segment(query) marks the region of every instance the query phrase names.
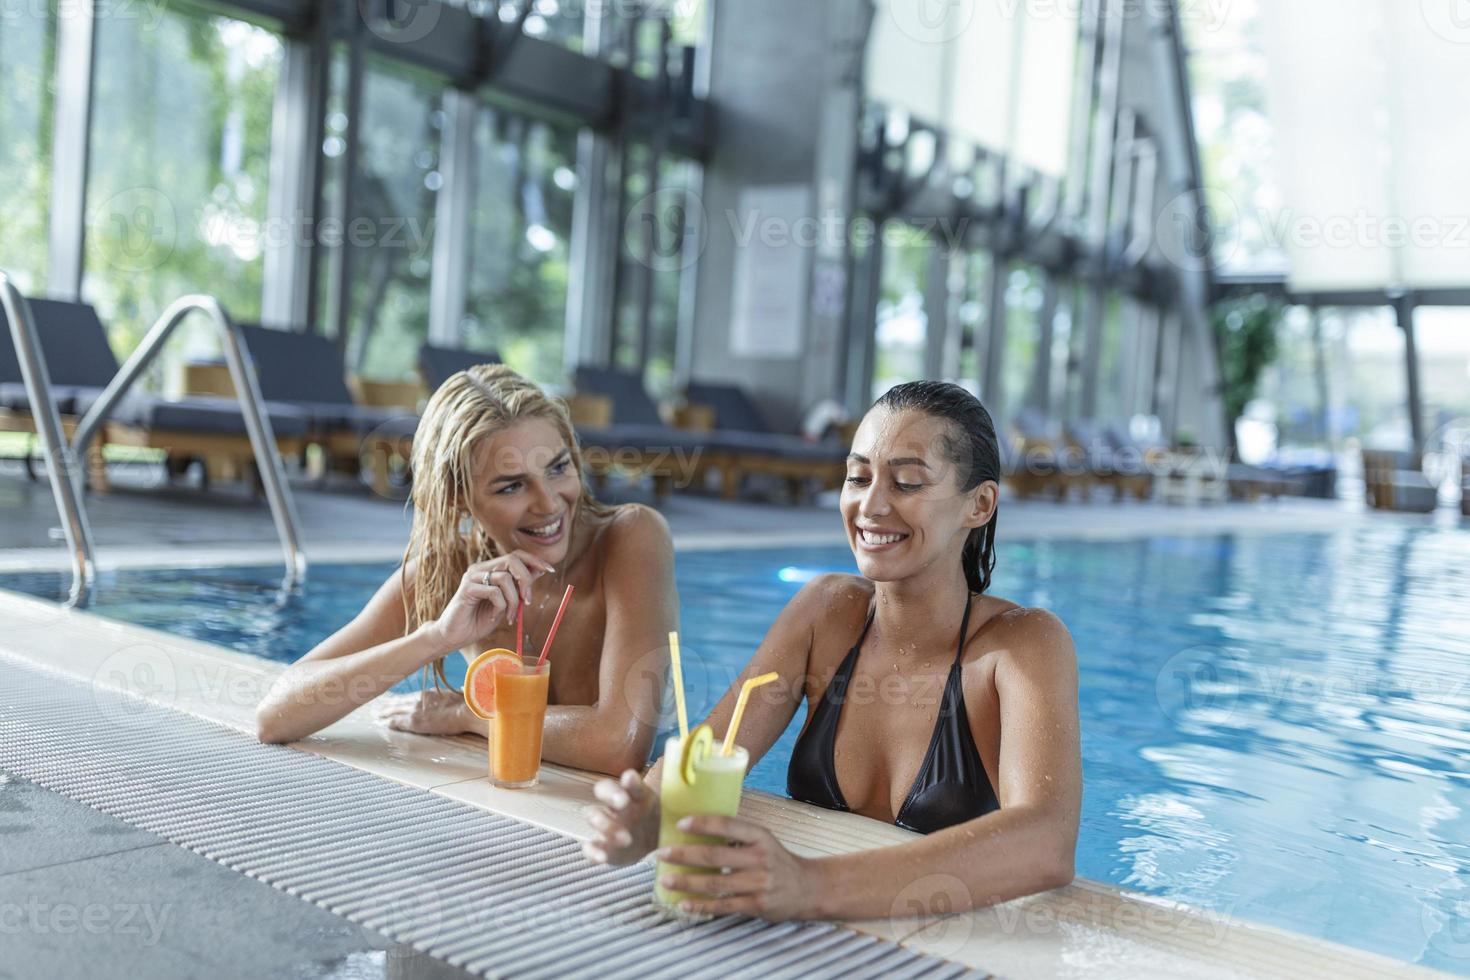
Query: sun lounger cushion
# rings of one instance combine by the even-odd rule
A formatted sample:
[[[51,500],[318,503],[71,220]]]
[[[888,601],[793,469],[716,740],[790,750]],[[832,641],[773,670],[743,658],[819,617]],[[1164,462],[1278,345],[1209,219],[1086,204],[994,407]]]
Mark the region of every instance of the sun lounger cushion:
[[[257,325],[243,324],[240,329],[257,372],[262,395],[268,401],[308,404],[317,403],[344,406],[355,405],[344,379],[341,356],[334,341],[314,334],[265,328]]]
[[[242,336],[254,362],[262,394],[267,401],[288,405],[300,412],[314,429],[365,435],[391,423],[401,429],[415,425],[412,414],[396,408],[359,406],[353,399],[343,377],[340,353],[332,340],[313,334],[272,329],[254,325],[241,325]]]
[[[1023,408],[1012,419],[1012,427],[1025,439],[1033,441],[1055,441],[1058,435],[1057,427],[1038,410],[1034,408]]]
[[[766,456],[789,460],[841,463],[845,461],[849,447],[839,442],[810,442],[800,437],[768,433],[729,431],[715,431],[707,434],[710,447],[744,455]]]
[[[477,365],[489,363],[500,363],[501,357],[497,351],[480,352],[423,344],[419,350],[419,367],[425,383],[436,390],[452,375]]]
[[[613,369],[580,367],[575,371],[574,382],[577,392],[608,398],[612,403],[612,415],[614,423],[662,427],[664,423],[655,404],[645,391],[640,374]]]
[[[690,452],[706,449],[709,444],[702,434],[688,432],[664,426],[615,423],[605,427],[577,427],[578,438],[583,446],[591,446],[614,451],[624,447],[645,452],[679,451]]]
[[[82,412],[77,408],[78,402],[93,399],[101,392],[102,388],[52,385],[51,392],[59,414],[66,415],[78,415]],[[23,384],[19,382],[7,384],[0,384],[0,407],[16,411],[30,411],[29,397]]]
[[[112,421],[155,431],[242,435],[248,432],[239,404],[235,399],[211,396],[188,396],[175,400],[164,399],[137,392],[129,392],[109,416]],[[293,437],[305,435],[308,428],[308,418],[293,407],[268,402],[266,407],[274,434],[278,437]],[[95,403],[100,392],[79,400],[77,404],[78,414],[83,414]]]
[[[117,373],[118,363],[108,342],[105,330],[91,305],[32,298],[29,302],[51,384],[52,395],[61,414],[76,415],[76,399],[99,393]],[[0,310],[0,407],[29,412],[29,400],[23,382],[7,319]]]
[[[716,429],[753,433],[771,433],[771,429],[744,390],[737,386],[692,382],[685,392],[689,402],[710,407],[714,412],[714,425]]]

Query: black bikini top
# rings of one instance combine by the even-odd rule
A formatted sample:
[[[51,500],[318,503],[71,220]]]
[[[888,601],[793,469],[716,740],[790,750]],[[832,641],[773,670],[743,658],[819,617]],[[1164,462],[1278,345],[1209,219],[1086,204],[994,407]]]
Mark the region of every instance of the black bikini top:
[[[913,786],[898,813],[894,823],[903,828],[926,833],[953,826],[1000,808],[969,727],[960,676],[971,603],[967,600],[955,658],[947,678],[933,735]],[[850,811],[837,781],[834,753],[838,723],[847,688],[863,642],[872,623],[875,609],[870,608],[861,634],[840,665],[794,747],[788,767],[788,794],[794,799],[835,810]]]

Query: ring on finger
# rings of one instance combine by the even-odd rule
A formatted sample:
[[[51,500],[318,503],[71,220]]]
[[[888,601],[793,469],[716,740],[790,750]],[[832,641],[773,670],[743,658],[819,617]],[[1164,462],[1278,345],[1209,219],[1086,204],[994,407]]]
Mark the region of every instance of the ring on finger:
[[[483,573],[482,580],[482,585],[489,587],[490,583],[491,574],[488,570]]]

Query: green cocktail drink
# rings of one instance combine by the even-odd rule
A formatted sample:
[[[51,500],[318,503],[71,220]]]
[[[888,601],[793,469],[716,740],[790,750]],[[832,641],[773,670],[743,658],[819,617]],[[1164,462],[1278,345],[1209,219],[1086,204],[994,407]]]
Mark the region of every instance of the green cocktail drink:
[[[724,838],[684,833],[676,829],[677,823],[686,816],[697,815],[736,816],[740,801],[743,781],[748,763],[748,752],[736,746],[729,756],[721,755],[708,736],[701,737],[700,729],[707,733],[708,727],[701,726],[690,734],[691,752],[687,760],[682,739],[675,737],[667,739],[660,793],[661,813],[659,847],[687,844],[724,844]],[[655,899],[662,904],[671,907],[691,896],[686,893],[665,889],[658,882],[664,874],[709,873],[710,869],[660,862],[656,866]]]

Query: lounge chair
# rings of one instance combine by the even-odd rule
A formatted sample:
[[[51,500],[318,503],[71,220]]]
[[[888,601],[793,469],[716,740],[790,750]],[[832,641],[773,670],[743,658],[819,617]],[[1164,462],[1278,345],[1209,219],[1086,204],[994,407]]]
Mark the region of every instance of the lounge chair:
[[[453,374],[481,364],[502,362],[498,351],[479,352],[460,349],[439,347],[425,343],[419,348],[418,361],[419,372],[429,392],[435,391]]]
[[[1243,463],[1237,460],[1228,464],[1226,468],[1226,477],[1231,495],[1253,502],[1265,495],[1275,499],[1285,494],[1299,494],[1301,484],[1290,475],[1284,468]]]
[[[823,489],[841,488],[849,445],[836,439],[816,443],[799,436],[774,432],[744,390],[737,386],[703,382],[690,382],[678,417],[691,429],[708,431],[713,453],[713,464],[722,471],[722,494],[727,500],[737,497],[744,479],[749,474],[767,474],[785,479],[795,502],[805,498],[813,480]]]
[[[165,450],[168,473],[176,476],[196,457],[203,462],[205,486],[212,479],[227,479],[254,472],[254,456],[243,416],[235,400],[206,396],[167,400],[134,390],[123,398],[101,431],[103,442]],[[68,437],[119,371],[119,365],[95,310],[88,304],[32,298],[29,302],[51,378],[53,395]],[[4,314],[0,314],[0,427],[10,431],[35,431],[28,398],[17,367],[13,376],[7,372],[16,363]],[[296,455],[304,449],[308,420],[291,407],[267,402],[265,406],[281,454]],[[89,452],[89,481],[94,489],[106,490],[106,471],[99,452]]]
[[[1221,504],[1227,500],[1230,491],[1227,476],[1228,466],[1222,458],[1193,446],[1164,451],[1158,459],[1156,466],[1155,488],[1157,500],[1164,503],[1192,506],[1204,503]]]
[[[1103,426],[1101,434],[1112,455],[1118,496],[1131,492],[1138,501],[1146,499],[1153,485],[1153,471],[1162,459],[1167,446],[1160,441],[1151,439],[1135,439],[1125,427],[1115,422]]]
[[[1074,462],[1064,459],[1060,449],[1062,442],[1059,428],[1035,408],[1024,408],[1012,417],[1010,427],[1014,434],[1010,448],[1013,461],[1009,469],[1004,470],[1008,483],[1019,498],[1024,499],[1040,493],[1054,492],[1059,500],[1064,499],[1069,489],[1083,484],[1087,477]]]
[[[311,441],[320,447],[325,457],[324,471],[334,469],[358,475],[363,455],[370,457],[375,491],[391,496],[390,473],[393,461],[411,441],[418,424],[417,414],[401,408],[364,406],[355,401],[344,375],[339,351],[334,341],[315,334],[266,328],[258,325],[240,325],[242,337],[256,367],[262,394],[268,401],[290,405],[309,419]]]
[[[1097,423],[1089,419],[1073,419],[1063,425],[1064,439],[1072,460],[1081,468],[1080,478],[1076,482],[1080,487],[1084,501],[1090,498],[1092,487],[1099,484],[1113,487],[1115,499],[1121,499],[1123,491],[1122,476],[1116,466],[1114,456]]]
[[[1413,452],[1364,449],[1362,453],[1364,484],[1368,504],[1375,509],[1416,513],[1430,513],[1437,507],[1438,489],[1422,472],[1422,456]]]
[[[621,369],[581,367],[575,371],[573,380],[576,393],[572,400],[573,420],[583,447],[584,464],[595,483],[601,485],[612,470],[619,468],[652,478],[655,494],[660,499],[666,497],[675,480],[685,485],[702,472],[711,449],[707,437],[667,425],[643,387],[640,375]],[[577,401],[589,396],[599,400],[592,410]]]

